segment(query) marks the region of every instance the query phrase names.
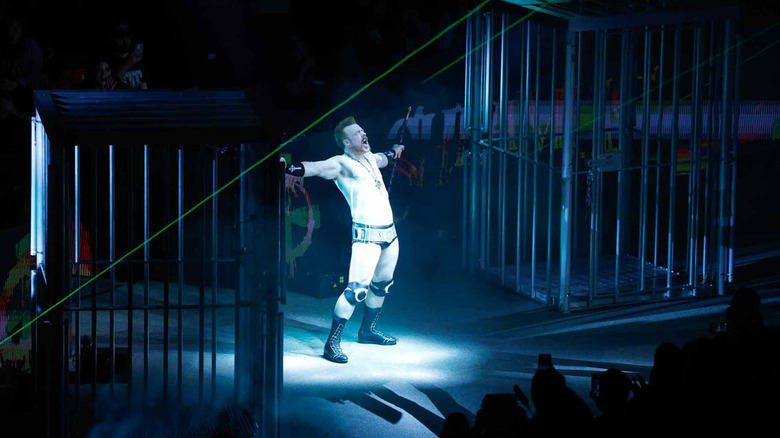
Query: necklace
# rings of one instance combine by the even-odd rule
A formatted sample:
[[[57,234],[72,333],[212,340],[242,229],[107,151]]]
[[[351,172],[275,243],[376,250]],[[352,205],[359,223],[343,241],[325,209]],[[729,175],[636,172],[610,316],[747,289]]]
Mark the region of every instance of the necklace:
[[[374,171],[373,168],[369,168],[372,166],[367,167],[361,162],[363,161],[358,160],[350,155],[345,153],[345,155],[346,155],[355,161],[359,164],[370,173],[375,182],[375,185],[377,189],[381,189],[381,184]]]

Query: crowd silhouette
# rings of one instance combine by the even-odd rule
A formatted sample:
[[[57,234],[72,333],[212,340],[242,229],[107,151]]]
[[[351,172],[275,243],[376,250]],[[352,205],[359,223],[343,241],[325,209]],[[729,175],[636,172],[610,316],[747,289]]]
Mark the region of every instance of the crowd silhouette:
[[[662,343],[655,349],[653,365],[647,382],[639,375],[629,375],[614,367],[593,375],[590,395],[598,409],[597,413],[591,412],[584,400],[566,385],[566,378],[554,366],[536,371],[531,383],[529,402],[517,385],[512,393],[486,395],[473,426],[462,413],[451,413],[445,420],[440,436],[450,438],[564,436],[568,434],[603,436],[662,436],[666,434],[694,436],[737,436],[771,430],[775,420],[773,415],[780,406],[777,396],[780,385],[780,335],[777,329],[764,326],[760,310],[760,297],[754,289],[742,288],[735,291],[725,316],[725,324],[714,324],[712,337],[692,340],[679,347],[671,343]]]

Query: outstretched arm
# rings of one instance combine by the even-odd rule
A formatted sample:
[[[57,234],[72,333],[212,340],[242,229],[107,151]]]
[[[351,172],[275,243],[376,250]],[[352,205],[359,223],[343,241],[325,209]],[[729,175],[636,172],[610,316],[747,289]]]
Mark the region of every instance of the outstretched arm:
[[[280,162],[284,163],[286,173],[294,176],[307,177],[317,176],[329,180],[337,178],[341,172],[341,164],[336,157],[332,157],[326,160],[313,162],[291,163],[287,164],[286,160],[282,157],[280,157]]]
[[[394,145],[392,149],[379,153],[374,154],[378,167],[381,168],[385,167],[389,164],[391,160],[400,158],[402,153],[404,149],[404,145]]]

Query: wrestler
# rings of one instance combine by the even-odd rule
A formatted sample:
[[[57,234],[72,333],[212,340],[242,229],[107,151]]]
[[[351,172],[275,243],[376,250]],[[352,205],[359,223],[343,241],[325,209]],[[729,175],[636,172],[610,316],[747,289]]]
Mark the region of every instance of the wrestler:
[[[391,150],[372,154],[367,135],[352,116],[340,121],[334,130],[334,138],[343,154],[318,162],[286,163],[283,158],[286,173],[294,176],[305,177],[317,176],[329,180],[333,180],[346,199],[352,214],[352,243],[348,285],[337,300],[334,310],[331,329],[324,348],[324,357],[332,362],[345,363],[349,360],[340,347],[342,331],[358,303],[365,302],[363,321],[358,333],[358,342],[382,345],[396,345],[397,339],[377,330],[376,325],[386,296],[392,284],[399,248],[389,197],[380,170],[393,160],[399,158],[404,149],[404,145],[395,145]]]

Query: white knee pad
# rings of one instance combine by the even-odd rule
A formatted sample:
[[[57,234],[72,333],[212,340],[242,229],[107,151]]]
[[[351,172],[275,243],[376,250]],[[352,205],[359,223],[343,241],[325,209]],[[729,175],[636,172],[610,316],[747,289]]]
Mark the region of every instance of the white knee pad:
[[[348,302],[353,305],[356,305],[366,299],[369,285],[363,284],[356,282],[350,282],[344,292],[345,297]]]

